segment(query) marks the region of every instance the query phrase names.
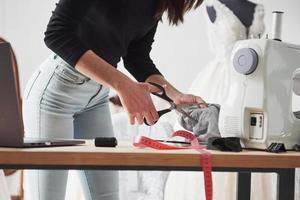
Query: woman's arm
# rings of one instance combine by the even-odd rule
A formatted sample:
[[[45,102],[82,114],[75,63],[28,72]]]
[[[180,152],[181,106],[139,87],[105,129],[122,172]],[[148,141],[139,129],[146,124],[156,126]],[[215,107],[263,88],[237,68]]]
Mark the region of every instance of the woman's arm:
[[[60,0],[55,9],[45,32],[45,42],[47,46],[69,64],[74,67],[79,71],[97,82],[116,90],[129,116],[131,125],[135,122],[135,118],[141,124],[145,116],[149,124],[155,123],[153,122],[157,120],[158,115],[150,97],[150,92],[157,89],[152,86],[152,85],[144,83],[136,83],[120,72],[88,48],[84,44],[76,34],[76,30],[84,17],[89,10],[94,0]]]
[[[78,71],[95,81],[102,84],[103,85],[113,89],[117,91],[123,90],[128,86],[134,83],[131,79],[121,72],[117,70],[103,59],[94,53],[94,52],[90,50],[83,54],[83,55],[78,61],[75,67]]]
[[[143,119],[146,118],[147,122],[151,124],[158,120],[158,115],[150,96],[150,92],[154,92],[158,89],[150,84],[144,83],[138,83],[132,80],[128,77],[116,69],[100,57],[93,52],[89,50],[80,58],[75,67],[78,71],[85,75],[89,77],[93,80],[108,87],[113,88],[117,92],[126,111],[129,117],[130,123],[134,124],[136,119],[140,125],[143,123]]]
[[[161,74],[158,69],[157,69],[150,56],[150,53],[152,49],[152,45],[154,41],[154,37],[157,29],[158,24],[156,23],[144,36],[131,42],[127,50],[127,53],[123,58],[125,68],[140,82],[145,82],[146,79],[150,76],[154,74],[158,74],[161,75]]]
[[[182,93],[169,83],[162,75],[156,67],[151,58],[150,59],[150,54],[154,40],[155,33],[157,28],[157,23],[147,34],[138,40],[131,43],[128,49],[127,56],[123,57],[125,68],[139,81],[144,82],[154,82],[166,86],[165,88],[168,95],[173,99],[176,104],[198,104],[202,107],[206,107],[208,105],[199,97],[194,95]]]
[[[53,13],[47,26],[47,30],[45,31],[45,35],[44,39],[46,46],[58,55],[65,61],[69,64],[74,67],[79,59],[85,52],[89,50],[85,45],[80,39],[76,33],[79,26],[84,17],[89,10],[94,0],[60,0],[56,5],[56,7]]]

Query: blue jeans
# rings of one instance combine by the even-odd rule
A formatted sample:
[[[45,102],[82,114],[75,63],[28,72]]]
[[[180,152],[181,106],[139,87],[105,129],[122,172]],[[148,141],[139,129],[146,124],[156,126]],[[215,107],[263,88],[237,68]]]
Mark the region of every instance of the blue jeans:
[[[25,137],[30,138],[57,138],[70,139],[74,138],[79,139],[93,139],[99,136],[113,136],[113,131],[110,113],[108,105],[108,98],[109,89],[88,78],[69,65],[56,55],[53,55],[48,58],[34,73],[27,84],[23,97],[23,115],[25,131]],[[29,200],[63,200],[65,197],[65,193],[67,182],[68,170],[27,170],[25,173],[25,198]],[[111,171],[100,171],[87,170],[78,172],[85,192],[86,199],[99,200],[118,200],[118,173]]]

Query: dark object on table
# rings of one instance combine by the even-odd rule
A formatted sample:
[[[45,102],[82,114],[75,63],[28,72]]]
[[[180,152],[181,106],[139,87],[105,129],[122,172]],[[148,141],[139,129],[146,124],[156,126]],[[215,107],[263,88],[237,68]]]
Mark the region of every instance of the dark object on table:
[[[95,146],[98,147],[116,147],[117,145],[117,139],[114,137],[96,137],[95,140]]]
[[[240,142],[240,138],[234,137],[220,138],[222,137],[212,137],[208,139],[208,142],[207,149],[214,150],[226,151],[235,152],[241,152],[242,150],[242,148]]]
[[[284,143],[280,143],[274,142],[270,144],[266,151],[269,152],[277,153],[286,152],[286,149]]]
[[[300,144],[295,144],[293,148],[295,151],[300,151]]]

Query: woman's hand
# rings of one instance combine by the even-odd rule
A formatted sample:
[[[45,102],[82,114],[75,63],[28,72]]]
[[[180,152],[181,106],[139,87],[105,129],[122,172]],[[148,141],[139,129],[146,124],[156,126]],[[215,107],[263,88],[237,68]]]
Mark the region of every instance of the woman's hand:
[[[120,98],[121,102],[125,109],[129,117],[130,123],[130,124],[134,124],[136,119],[139,124],[143,124],[144,117],[146,119],[148,124],[151,125],[155,123],[158,119],[159,117],[151,98],[150,95],[151,92],[156,92],[160,91],[154,86],[148,83],[142,83],[132,82],[129,84],[127,84],[122,87],[117,91]]]
[[[204,108],[208,106],[207,104],[201,97],[190,94],[184,94],[182,93],[178,95],[173,98],[173,100],[175,104],[180,106],[180,105],[184,106],[185,105],[197,105],[201,108]]]
[[[117,70],[103,59],[93,52],[94,51],[89,50],[80,58],[75,67],[78,71],[95,81],[103,85],[113,89],[117,92],[120,98],[122,104],[129,115],[130,123],[134,124],[136,118],[139,124],[143,124],[143,120],[145,117],[149,125],[153,124],[154,122],[158,120],[158,114],[156,110],[150,97],[150,92],[158,92],[156,87],[151,85],[147,83],[138,83],[133,81],[128,77],[124,74]]]

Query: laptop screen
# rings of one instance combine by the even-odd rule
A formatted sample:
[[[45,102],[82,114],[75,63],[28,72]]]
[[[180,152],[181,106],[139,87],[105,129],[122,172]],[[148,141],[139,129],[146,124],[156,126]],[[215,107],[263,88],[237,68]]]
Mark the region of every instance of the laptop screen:
[[[0,146],[19,146],[23,144],[23,125],[21,113],[20,100],[18,94],[17,87],[17,79],[14,67],[12,63],[12,59],[11,48],[9,43],[0,43]]]

